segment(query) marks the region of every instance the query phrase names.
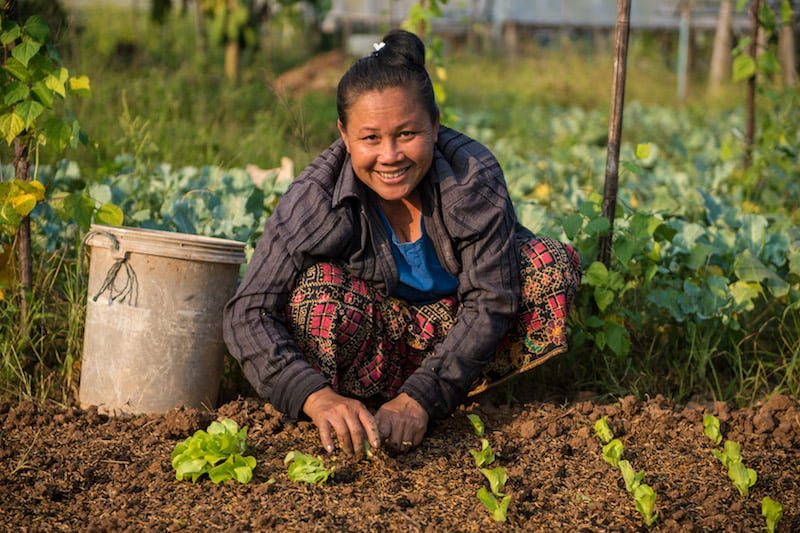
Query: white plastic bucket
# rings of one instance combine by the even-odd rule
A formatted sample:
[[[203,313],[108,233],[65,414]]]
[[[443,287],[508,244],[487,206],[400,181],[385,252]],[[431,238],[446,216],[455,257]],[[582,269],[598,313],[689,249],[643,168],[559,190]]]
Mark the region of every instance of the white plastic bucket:
[[[96,406],[99,411],[112,415],[166,412],[178,406],[212,409],[216,406],[225,352],[222,330],[222,314],[224,303],[235,293],[240,267],[245,261],[244,243],[231,240],[145,229],[92,225],[83,242],[90,256],[87,305],[79,393],[81,407]]]

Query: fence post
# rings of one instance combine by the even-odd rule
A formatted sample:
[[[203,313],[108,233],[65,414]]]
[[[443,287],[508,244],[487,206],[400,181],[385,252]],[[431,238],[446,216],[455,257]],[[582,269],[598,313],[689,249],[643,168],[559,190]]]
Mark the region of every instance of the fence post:
[[[606,164],[604,194],[602,208],[602,215],[610,221],[610,228],[608,233],[601,237],[599,245],[599,259],[606,267],[610,266],[616,202],[617,197],[620,143],[622,129],[628,43],[630,24],[630,12],[631,4],[630,0],[618,0],[615,36],[615,55],[614,59],[611,104],[609,126],[607,159]]]

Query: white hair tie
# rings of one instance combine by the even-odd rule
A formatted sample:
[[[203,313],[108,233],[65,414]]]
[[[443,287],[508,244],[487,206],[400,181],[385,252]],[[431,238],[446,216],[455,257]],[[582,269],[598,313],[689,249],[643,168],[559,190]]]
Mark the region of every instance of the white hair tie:
[[[373,46],[374,50],[373,55],[377,55],[386,45],[385,42],[382,41],[378,43],[373,43]]]

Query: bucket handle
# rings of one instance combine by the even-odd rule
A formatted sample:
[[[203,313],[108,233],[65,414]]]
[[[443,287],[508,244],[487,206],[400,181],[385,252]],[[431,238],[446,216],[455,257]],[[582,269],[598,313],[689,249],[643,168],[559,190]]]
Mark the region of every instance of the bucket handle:
[[[112,243],[111,256],[115,261],[110,267],[100,288],[96,294],[92,297],[92,301],[96,302],[103,293],[109,291],[109,304],[118,300],[121,303],[127,299],[130,304],[136,307],[138,300],[138,279],[134,270],[128,260],[128,255],[126,251],[121,248],[118,240],[112,233],[102,230],[92,230],[86,234],[81,244],[82,250],[87,242],[92,236],[101,235],[107,237]],[[124,268],[126,278],[121,288],[116,288],[115,282],[119,271]]]

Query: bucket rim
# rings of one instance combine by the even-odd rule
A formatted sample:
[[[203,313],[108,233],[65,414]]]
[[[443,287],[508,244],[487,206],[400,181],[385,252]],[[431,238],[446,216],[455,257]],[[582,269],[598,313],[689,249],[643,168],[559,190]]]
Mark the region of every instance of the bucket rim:
[[[245,243],[236,240],[157,229],[122,226],[113,226],[101,224],[92,224],[89,231],[84,238],[85,243],[93,247],[116,248],[118,254],[125,254],[130,252],[183,259],[240,264],[246,263]]]

